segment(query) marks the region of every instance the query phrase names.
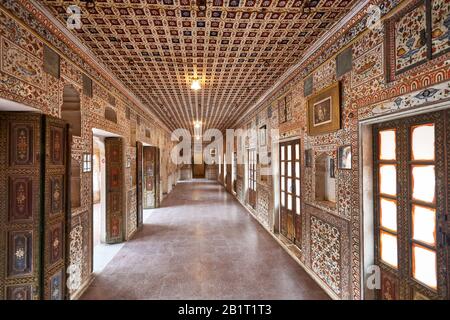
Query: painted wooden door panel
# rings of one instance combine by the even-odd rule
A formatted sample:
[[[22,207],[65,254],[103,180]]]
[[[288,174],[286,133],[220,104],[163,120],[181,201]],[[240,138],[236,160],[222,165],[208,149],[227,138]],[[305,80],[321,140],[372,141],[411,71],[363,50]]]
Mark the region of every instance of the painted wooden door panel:
[[[43,258],[44,266],[43,274],[44,280],[44,299],[49,300],[60,300],[64,299],[66,278],[66,254],[65,249],[66,245],[66,227],[67,217],[69,180],[67,176],[67,163],[70,158],[70,152],[68,144],[68,125],[62,120],[47,116],[45,118],[45,171],[43,172],[44,178],[45,207],[44,242]]]
[[[144,205],[144,209],[148,209],[155,208],[159,207],[160,203],[160,153],[159,148],[152,146],[144,146],[143,151],[143,168],[144,186],[143,191]]]
[[[122,138],[110,137],[105,138],[106,177],[106,243],[118,243],[124,241],[124,218],[123,220],[124,202],[123,200],[124,196],[124,181],[123,172],[124,168],[123,157],[123,143]]]
[[[137,155],[136,153],[137,171],[137,180],[136,178],[137,184],[137,227],[140,228],[143,224],[143,144],[140,142],[136,142],[136,149]]]
[[[69,190],[67,175],[67,158],[70,151],[67,147],[68,140],[68,126],[61,120],[33,113],[17,113],[9,112],[0,114],[0,196],[0,299],[20,300],[25,299],[50,299],[59,300],[65,298],[66,241],[65,236],[66,220],[68,209],[67,194]]]
[[[42,192],[40,186],[41,162],[40,153],[42,122],[42,115],[36,114],[0,113],[0,172],[0,229],[0,298],[14,300],[40,299],[40,277],[39,254],[41,250],[40,228],[41,220],[41,200]]]
[[[404,299],[449,299],[448,279],[449,275],[448,254],[448,215],[450,159],[449,151],[450,147],[450,111],[442,111],[383,123],[374,126],[373,134],[374,146],[375,252],[375,261],[381,270],[381,287],[377,292],[378,298],[387,300]]]

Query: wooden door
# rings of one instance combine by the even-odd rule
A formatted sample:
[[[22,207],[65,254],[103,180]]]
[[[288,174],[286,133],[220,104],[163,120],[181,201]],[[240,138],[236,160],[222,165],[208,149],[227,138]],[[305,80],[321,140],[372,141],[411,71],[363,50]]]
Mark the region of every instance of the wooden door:
[[[193,177],[196,178],[205,178],[205,164],[203,163],[201,164],[194,164],[193,167]]]
[[[232,179],[232,191],[236,193],[237,191],[237,156],[237,152],[234,152],[233,154]]]
[[[118,243],[124,241],[124,224],[123,213],[124,203],[123,198],[124,186],[123,167],[124,169],[123,158],[123,143],[122,138],[108,137],[105,140],[106,177],[106,234],[105,239],[106,243]]]
[[[232,164],[227,164],[226,184],[226,190],[230,192],[232,192]]]
[[[68,126],[61,120],[33,113],[2,112],[0,116],[0,196],[0,299],[20,300],[41,299],[61,300],[65,298],[66,290],[65,280],[66,258],[66,228],[69,205],[67,196],[70,188],[68,177],[68,160],[71,156],[68,146]]]
[[[144,186],[143,192],[144,202],[144,208],[147,209],[157,208],[159,205],[159,195],[160,191],[159,186],[159,150],[157,147],[149,146],[144,146],[143,150]]]
[[[374,147],[375,251],[375,261],[381,270],[381,289],[377,292],[380,299],[449,299],[448,279],[449,275],[448,254],[448,222],[450,155],[450,110],[439,112],[407,118],[375,125],[373,133]]]
[[[160,169],[161,164],[160,155],[160,149],[156,147],[155,148],[155,184],[156,188],[155,201],[155,206],[157,209],[160,205],[160,201],[161,191],[160,186],[161,188]]]
[[[42,118],[40,114],[3,112],[0,115],[0,175],[0,299],[21,300],[40,299],[41,295],[40,273],[41,231],[42,214],[41,204],[42,192],[40,184],[41,180],[41,164],[40,150],[41,142]]]
[[[287,238],[293,242],[300,241],[301,238],[300,233],[301,227],[300,210],[301,208],[300,201],[300,141],[299,140],[280,143],[280,217],[281,233]]]
[[[136,176],[137,186],[137,222],[137,226],[138,228],[142,227],[143,223],[143,187],[144,189],[143,182],[143,144],[140,142],[136,142],[136,161],[137,173],[136,171],[137,177]]]
[[[257,158],[256,149],[248,149],[248,202],[251,207],[256,208],[256,172]]]
[[[68,191],[69,187],[68,168],[67,164],[70,157],[70,148],[68,145],[68,125],[62,120],[47,116],[45,118],[45,169],[43,173],[44,177],[45,209],[45,219],[44,228],[45,232],[43,256],[42,260],[44,263],[43,273],[44,291],[44,299],[51,300],[62,300],[65,294],[66,272],[66,254],[65,245],[66,241],[67,213],[70,207],[68,201]]]

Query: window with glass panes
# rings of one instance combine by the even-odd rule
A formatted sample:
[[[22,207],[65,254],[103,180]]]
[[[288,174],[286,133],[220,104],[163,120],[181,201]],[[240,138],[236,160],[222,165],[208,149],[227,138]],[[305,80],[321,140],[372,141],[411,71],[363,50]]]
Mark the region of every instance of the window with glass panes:
[[[280,143],[280,199],[281,233],[291,240],[299,239],[299,235],[296,235],[296,231],[301,229],[296,225],[300,223],[300,218],[296,216],[300,215],[301,205],[300,159],[300,144],[299,140],[295,140],[291,141]]]
[[[443,235],[443,229],[438,227],[445,221],[445,201],[448,192],[447,188],[437,188],[437,185],[445,186],[445,175],[437,175],[438,169],[445,171],[445,167],[448,163],[448,156],[445,151],[449,144],[444,128],[448,125],[445,111],[376,125],[374,131],[374,161],[375,194],[376,256],[377,264],[381,266],[383,272],[400,286],[408,289],[398,298],[409,299],[415,298],[407,293],[419,292],[429,298],[436,298],[444,294],[447,283],[446,277],[439,277],[440,271],[446,269],[446,251],[441,249],[445,244],[445,236],[439,244],[437,235]]]
[[[250,190],[255,191],[256,191],[256,166],[257,162],[256,155],[256,149],[249,149],[248,152],[248,186]]]

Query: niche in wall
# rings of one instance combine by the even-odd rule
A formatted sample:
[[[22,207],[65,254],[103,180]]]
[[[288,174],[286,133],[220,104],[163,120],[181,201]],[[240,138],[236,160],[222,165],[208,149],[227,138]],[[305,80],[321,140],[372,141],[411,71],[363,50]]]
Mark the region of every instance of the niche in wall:
[[[112,122],[117,123],[117,116],[116,111],[112,108],[108,106],[106,106],[105,109],[105,116],[104,114],[105,119],[106,119]]]
[[[336,201],[335,191],[336,180],[334,177],[334,168],[331,168],[331,157],[325,153],[320,153],[316,159],[315,164],[315,200],[327,203],[334,206]]]
[[[63,90],[63,102],[61,110],[61,118],[66,121],[70,124],[72,131],[73,136],[81,136],[81,121],[80,100],[80,96],[78,91],[71,85],[66,85]]]
[[[71,208],[77,208],[81,206],[81,175],[80,164],[76,159],[72,158],[71,165]]]

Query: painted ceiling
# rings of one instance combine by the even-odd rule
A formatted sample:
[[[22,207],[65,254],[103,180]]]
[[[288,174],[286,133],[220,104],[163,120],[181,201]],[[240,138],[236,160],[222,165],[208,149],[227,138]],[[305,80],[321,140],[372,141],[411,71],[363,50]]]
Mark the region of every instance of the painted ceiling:
[[[81,10],[81,28],[71,31],[145,104],[171,129],[180,128],[192,128],[195,120],[203,121],[203,129],[212,128],[225,129],[229,127],[270,88],[285,71],[299,60],[304,52],[319,38],[323,35],[357,3],[353,0],[206,0],[206,11],[191,0],[91,0],[87,1],[41,0],[59,20],[65,24],[69,15],[66,9],[71,5],[77,5]],[[202,80],[202,90],[194,91],[189,87],[195,76]]]

